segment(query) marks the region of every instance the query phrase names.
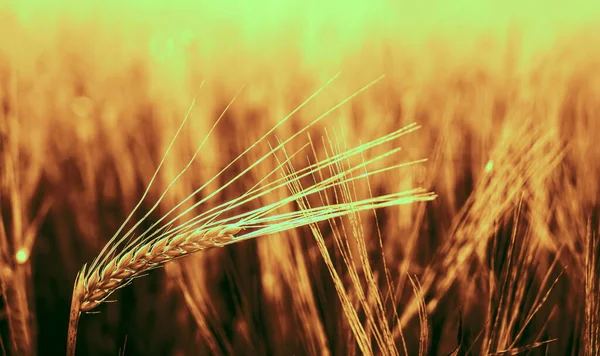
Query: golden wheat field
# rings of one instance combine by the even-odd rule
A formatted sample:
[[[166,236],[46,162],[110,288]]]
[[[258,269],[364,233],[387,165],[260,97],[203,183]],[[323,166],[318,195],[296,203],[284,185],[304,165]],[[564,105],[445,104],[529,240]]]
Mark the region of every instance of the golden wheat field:
[[[416,3],[386,1],[190,1],[0,1],[0,350],[2,355],[600,355],[600,331],[600,7],[593,1],[432,1]]]

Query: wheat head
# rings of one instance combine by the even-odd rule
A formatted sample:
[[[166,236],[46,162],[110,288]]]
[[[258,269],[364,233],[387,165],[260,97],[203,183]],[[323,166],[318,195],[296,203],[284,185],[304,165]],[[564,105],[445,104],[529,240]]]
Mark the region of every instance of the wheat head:
[[[76,285],[75,292],[75,298],[77,298],[78,312],[89,312],[103,302],[108,296],[140,274],[173,260],[209,248],[220,247],[224,244],[233,240],[234,235],[240,231],[239,227],[218,226],[207,230],[198,230],[169,237],[164,237],[153,243],[147,243],[113,258],[105,265],[96,271],[92,271],[87,277],[82,277],[81,282]]]
[[[285,140],[281,141],[267,153],[252,163],[240,173],[177,216],[172,216],[180,206],[206,187],[249,151],[261,142],[296,111],[313,98],[322,88],[276,125],[201,187],[156,222],[145,232],[134,238],[133,233],[160,203],[173,184],[189,167],[203,146],[204,140],[188,164],[167,187],[152,208],[128,231],[123,233],[124,228],[145,198],[165,159],[189,115],[189,111],[172,140],[139,202],[110,241],[90,265],[84,265],[78,274],[75,283],[69,321],[68,355],[75,355],[78,323],[81,313],[90,312],[117,290],[133,281],[136,277],[169,261],[209,248],[218,247],[317,223],[356,212],[434,199],[435,195],[421,188],[349,202],[313,207],[300,211],[294,210],[281,213],[279,209],[308,196],[314,196],[334,187],[412,164],[421,163],[427,160],[420,160],[407,163],[391,165],[368,171],[367,166],[398,152],[400,147],[394,148],[367,160],[361,155],[366,151],[392,141],[419,128],[415,123],[384,136],[343,151],[336,151],[324,159],[319,159],[315,153],[314,161],[309,159],[309,165],[297,171],[286,169],[291,163],[291,158],[306,149],[314,148],[307,130],[312,125],[374,83],[379,79],[367,85]],[[277,161],[276,168],[269,172],[254,186],[239,196],[206,210],[181,224],[179,220],[219,193],[270,156]],[[273,203],[228,217],[223,215],[278,189],[284,189],[303,179],[312,178],[315,182],[308,187],[295,191],[289,196]],[[300,149],[289,154],[284,146],[304,132],[309,136],[309,143],[302,145]],[[326,171],[359,155],[363,158],[360,162],[324,177],[321,171]],[[283,177],[273,178],[275,172],[280,172]],[[282,161],[277,156],[278,152],[284,156]],[[237,235],[243,229],[248,231]],[[316,175],[322,178],[317,181]]]

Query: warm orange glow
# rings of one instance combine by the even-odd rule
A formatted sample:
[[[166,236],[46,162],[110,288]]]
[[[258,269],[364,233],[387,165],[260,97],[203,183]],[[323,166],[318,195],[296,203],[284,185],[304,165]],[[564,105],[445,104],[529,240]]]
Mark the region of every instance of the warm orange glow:
[[[126,354],[278,354],[317,355],[380,354],[390,355],[451,354],[453,349],[491,355],[529,351],[560,355],[578,352],[591,356],[600,346],[600,253],[598,249],[600,182],[600,7],[597,1],[438,0],[432,1],[133,0],[81,1],[8,0],[0,4],[0,342],[12,354],[64,353],[68,316],[77,335],[78,354],[116,354],[127,336]]]

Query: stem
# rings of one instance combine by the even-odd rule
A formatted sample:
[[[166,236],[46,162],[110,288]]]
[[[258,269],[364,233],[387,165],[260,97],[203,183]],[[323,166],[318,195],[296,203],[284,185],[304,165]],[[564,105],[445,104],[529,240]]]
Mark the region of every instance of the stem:
[[[71,308],[69,324],[68,333],[67,356],[74,356],[76,347],[77,335],[78,324],[80,316],[79,308],[74,308],[74,305],[72,304]]]
[[[12,352],[19,354],[32,354],[32,349],[31,328],[30,321],[31,315],[27,298],[27,293],[25,281],[25,273],[21,270],[14,271],[9,266],[4,266],[0,272],[0,288],[2,291],[2,296],[6,305],[5,310],[12,342],[11,344]]]
[[[83,286],[83,280],[81,272],[79,272],[76,278],[72,299],[69,321],[68,331],[67,352],[67,356],[73,356],[75,355],[77,339],[78,323],[80,318],[81,312],[81,295],[80,291],[82,290]]]

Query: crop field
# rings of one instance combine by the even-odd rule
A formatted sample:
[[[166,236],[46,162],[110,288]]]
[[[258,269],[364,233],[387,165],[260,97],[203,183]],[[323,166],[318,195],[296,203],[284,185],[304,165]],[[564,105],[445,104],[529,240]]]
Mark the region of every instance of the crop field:
[[[384,1],[152,1],[0,1],[0,355],[600,355],[600,8],[595,2],[438,0],[421,4]]]

